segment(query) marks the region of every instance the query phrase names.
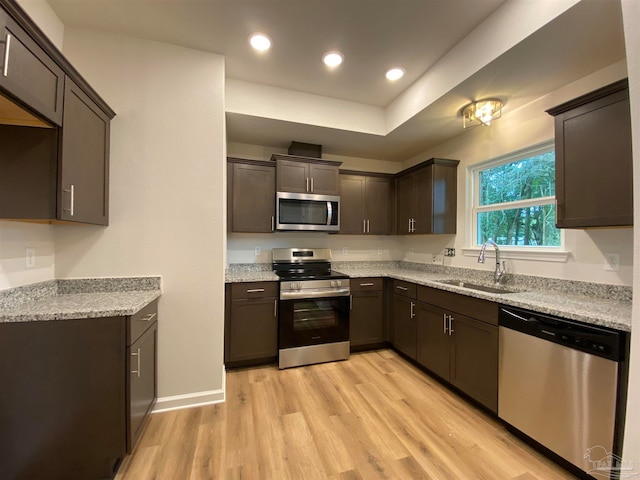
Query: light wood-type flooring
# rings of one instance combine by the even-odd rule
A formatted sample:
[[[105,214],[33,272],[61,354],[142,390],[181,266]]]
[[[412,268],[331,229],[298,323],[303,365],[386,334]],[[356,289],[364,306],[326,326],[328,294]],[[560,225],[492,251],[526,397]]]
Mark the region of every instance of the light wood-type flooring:
[[[575,478],[506,431],[495,419],[462,399],[390,350],[353,354],[348,361],[281,370],[273,366],[227,372],[226,403],[153,414],[132,456],[126,457],[115,480],[168,479],[172,480],[207,479],[294,479],[371,480],[375,479],[502,480],[542,480]]]

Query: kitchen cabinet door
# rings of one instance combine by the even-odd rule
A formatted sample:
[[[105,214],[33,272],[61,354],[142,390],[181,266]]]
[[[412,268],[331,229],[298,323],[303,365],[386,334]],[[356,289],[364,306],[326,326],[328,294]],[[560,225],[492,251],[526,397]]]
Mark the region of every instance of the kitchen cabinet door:
[[[277,187],[277,191],[281,192],[302,193],[309,193],[310,186],[309,177],[309,166],[307,163],[288,160],[277,160],[276,169]]]
[[[450,380],[452,384],[494,412],[497,412],[498,376],[498,327],[458,314],[453,314],[451,325],[451,373]]]
[[[0,49],[2,68],[0,75],[0,92],[4,92],[34,113],[56,125],[62,124],[64,82],[65,76],[63,71],[49,56],[7,13],[0,9],[0,26],[2,30],[1,47]]]
[[[228,163],[228,168],[232,170],[231,181],[227,188],[231,190],[231,202],[228,206],[228,215],[230,215],[230,231],[237,232],[264,233],[270,233],[274,231],[275,211],[275,169],[273,165],[262,165],[251,163],[235,163]]]
[[[392,294],[392,326],[393,335],[392,342],[394,347],[412,359],[416,359],[417,342],[416,337],[417,329],[416,324],[415,313],[416,301],[403,295]]]
[[[103,225],[108,225],[109,203],[109,156],[110,118],[68,77],[65,86],[64,111],[64,124],[61,130],[61,144],[59,164],[60,186],[58,192],[58,218],[67,221]]]
[[[366,226],[364,214],[364,205],[365,177],[352,175],[340,175],[340,234],[364,234],[366,231]]]
[[[397,194],[396,207],[396,215],[397,223],[396,230],[398,234],[406,234],[411,233],[414,203],[414,196],[413,192],[414,178],[410,175],[405,175],[397,178],[396,196]]]
[[[417,305],[417,361],[422,365],[448,382],[450,378],[451,356],[451,337],[448,332],[447,312],[443,310],[420,302]]]
[[[557,201],[556,224],[557,228],[580,228],[614,226],[631,226],[633,222],[633,199],[631,130],[630,107],[627,81],[623,80],[602,88],[547,111],[555,116],[556,194]]]
[[[145,420],[150,413],[157,399],[157,370],[156,366],[157,350],[157,323],[155,320],[144,334],[137,339],[128,349],[128,365],[129,379],[128,400],[129,424],[127,430],[127,452],[131,453],[142,432]]]
[[[410,210],[412,212],[413,224],[413,229],[412,233],[421,234],[433,233],[432,228],[433,188],[433,166],[427,166],[417,171],[412,174],[413,179],[412,204]]]
[[[378,177],[366,177],[364,199],[364,217],[367,221],[367,234],[386,235],[391,233],[391,215],[393,206],[392,197],[391,179]]]
[[[350,315],[350,337],[351,347],[360,347],[369,345],[376,346],[380,346],[385,342],[384,333],[384,296],[383,291],[361,291],[357,292],[352,292],[352,307]]]
[[[337,166],[312,163],[309,166],[310,188],[310,193],[315,194],[336,196],[340,194],[339,170]]]

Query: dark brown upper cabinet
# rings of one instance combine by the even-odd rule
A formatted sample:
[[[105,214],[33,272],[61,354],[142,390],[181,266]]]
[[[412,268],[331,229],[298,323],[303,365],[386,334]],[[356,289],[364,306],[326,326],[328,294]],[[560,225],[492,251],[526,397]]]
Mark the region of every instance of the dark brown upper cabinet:
[[[386,235],[392,233],[393,192],[393,177],[382,175],[365,175],[354,172],[342,171],[340,175],[340,234],[363,234]]]
[[[396,207],[396,234],[456,234],[457,182],[457,170],[458,160],[439,159],[433,158],[400,173],[396,181],[397,198]]]
[[[116,115],[17,4],[14,0],[0,0],[0,24],[3,28],[2,70],[0,74],[0,218],[44,222],[72,222],[108,225],[109,158],[110,120]]]
[[[58,218],[67,221],[104,225],[108,225],[109,163],[110,118],[74,83],[68,78],[65,85],[63,128],[61,130],[61,146],[59,160],[60,185],[58,191]]]
[[[276,162],[276,187],[278,192],[303,193],[323,195],[339,195],[340,188],[339,181],[339,167],[342,162],[336,162],[296,156],[280,154],[273,154],[271,160]]]
[[[0,73],[0,90],[6,95],[17,101],[39,116],[56,125],[62,125],[62,120],[64,77],[64,72],[36,41],[7,14],[4,10],[0,9],[0,25],[2,29],[2,37],[0,41],[2,57],[1,61],[2,69]]]
[[[273,162],[244,160],[235,158],[228,158],[227,171],[227,187],[228,201],[227,206],[228,232],[270,233],[274,231],[275,211],[275,166]]]
[[[557,208],[556,227],[561,228],[579,228],[617,226],[631,226],[633,222],[632,160],[630,106],[628,91],[628,82],[626,79],[607,86],[548,110],[549,114],[555,117],[556,190]]]

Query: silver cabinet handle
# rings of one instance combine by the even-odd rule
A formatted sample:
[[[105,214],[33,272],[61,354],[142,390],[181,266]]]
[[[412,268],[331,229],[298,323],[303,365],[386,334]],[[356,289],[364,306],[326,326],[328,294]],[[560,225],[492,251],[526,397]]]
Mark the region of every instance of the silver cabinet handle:
[[[74,216],[74,212],[75,192],[75,186],[72,184],[69,189],[64,189],[64,192],[66,192],[70,194],[70,208],[62,210],[67,211],[70,213],[70,216]]]
[[[370,233],[370,220],[367,220],[367,233]]]
[[[247,289],[246,293],[254,293],[263,292],[266,290],[263,288],[259,288],[257,289]]]
[[[449,335],[452,335],[453,331],[454,333],[453,326],[453,322],[454,318],[452,315],[448,315],[448,323],[449,329],[448,327],[449,333]]]
[[[350,299],[350,312],[352,309],[353,297],[350,293],[349,297]]]
[[[276,298],[274,301],[274,318],[277,318],[277,311],[278,301]]]
[[[374,286],[374,283],[360,283],[360,286],[364,287],[365,286]]]
[[[396,286],[396,290],[397,289],[404,291],[408,291],[408,288],[406,287],[400,286]]]
[[[443,333],[446,334],[448,333],[448,316],[447,314],[443,314]]]
[[[138,348],[136,353],[132,352],[131,355],[133,357],[137,357],[137,369],[131,371],[131,374],[137,374],[137,378],[140,378],[141,374],[141,370],[140,365],[141,365],[140,354],[140,348]]]
[[[366,233],[366,220],[363,220],[363,233]]]
[[[416,303],[412,302],[410,304],[410,317],[412,320],[415,316],[414,307],[415,309],[415,304]]]
[[[141,321],[148,322],[150,321],[157,316],[157,313],[154,312],[154,313],[149,314],[145,316],[145,317],[141,319]]]
[[[10,46],[12,35],[9,33],[7,33],[6,38],[6,42],[4,57],[3,76],[6,77],[8,76],[9,54],[10,50]]]
[[[408,232],[411,233],[412,229],[412,219],[409,219],[409,223]]]
[[[309,192],[310,191],[309,186],[309,179],[310,178],[306,177],[306,192]]]
[[[271,231],[274,232],[275,230],[275,216],[271,216]]]
[[[310,180],[311,184],[311,193],[315,192],[314,191],[314,179],[312,176]]]

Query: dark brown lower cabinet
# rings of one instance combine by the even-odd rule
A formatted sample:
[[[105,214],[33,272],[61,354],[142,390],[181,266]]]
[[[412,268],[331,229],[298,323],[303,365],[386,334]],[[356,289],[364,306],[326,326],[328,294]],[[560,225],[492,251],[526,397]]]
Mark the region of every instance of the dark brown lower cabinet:
[[[129,380],[127,392],[127,409],[128,413],[127,440],[127,453],[131,453],[141,434],[147,417],[155,404],[157,397],[157,370],[156,366],[157,350],[157,322],[153,322],[145,332],[131,345],[127,347],[128,352]]]
[[[226,289],[225,349],[225,365],[231,367],[262,363],[268,363],[276,360],[278,354],[277,337],[277,318],[278,282],[254,282],[250,283],[241,283],[227,284]]]
[[[0,323],[0,467],[0,478],[16,480],[25,479],[76,479],[81,480],[111,478],[126,450],[125,391],[126,380],[125,357],[125,317],[10,323]]]
[[[498,327],[489,323],[418,301],[417,312],[417,362],[491,410],[497,413],[498,351]]]
[[[383,346],[385,341],[384,303],[384,292],[383,287],[384,283],[382,278],[356,278],[351,280],[352,299],[350,317],[350,341],[352,350],[363,350],[367,348],[377,348]]]
[[[413,299],[402,295],[392,294],[392,337],[391,341],[393,346],[398,350],[413,359],[416,359],[417,348],[416,335],[417,329],[415,308],[417,302]]]

